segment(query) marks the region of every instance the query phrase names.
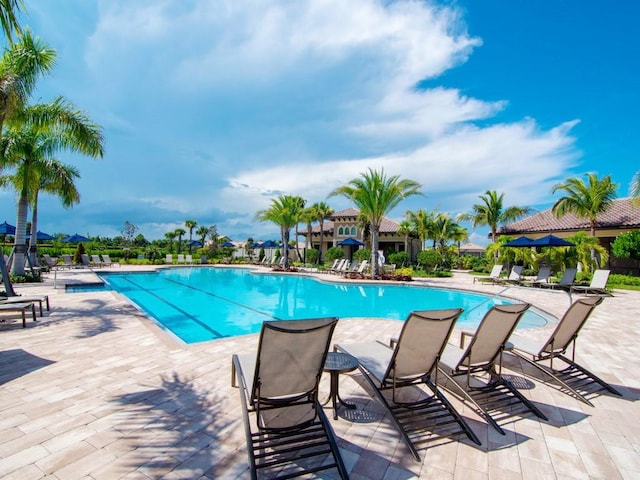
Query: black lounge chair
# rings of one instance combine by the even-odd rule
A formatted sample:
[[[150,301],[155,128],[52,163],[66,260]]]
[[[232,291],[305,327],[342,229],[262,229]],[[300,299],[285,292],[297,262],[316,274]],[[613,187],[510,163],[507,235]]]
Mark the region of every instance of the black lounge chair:
[[[458,318],[462,314],[462,309],[417,311],[411,312],[404,324],[398,341],[392,340],[393,347],[377,342],[354,344],[336,344],[335,350],[347,353],[357,358],[359,362],[359,368],[373,389],[376,396],[391,414],[392,421],[406,443],[413,457],[419,462],[418,444],[425,444],[440,430],[444,430],[447,436],[463,433],[478,446],[482,443],[438,388],[438,367],[440,356]],[[422,387],[427,386],[429,391],[419,399],[402,399],[405,387]],[[390,400],[385,397],[384,391],[391,391]],[[459,427],[452,432],[451,427]]]
[[[501,414],[501,419],[517,413],[518,407],[523,407],[540,418],[547,420],[546,416],[534,405],[520,393],[517,389],[502,373],[503,352],[507,346],[507,341],[520,319],[531,305],[528,304],[513,304],[509,305],[496,305],[487,312],[476,331],[472,333],[462,331],[460,347],[449,344],[445,349],[440,364],[441,371],[450,380],[450,384],[456,391],[450,388],[451,393],[460,393],[463,399],[471,402],[476,408],[478,413],[501,434],[505,433],[494,417]],[[456,380],[463,375],[466,381],[462,385]],[[465,337],[471,337],[467,347],[463,344]],[[485,377],[481,379],[478,374]]]
[[[600,378],[575,362],[575,343],[579,333],[594,309],[603,301],[603,297],[597,296],[580,298],[571,305],[548,338],[541,341],[537,341],[514,334],[509,339],[513,346],[512,352],[553,379],[577,398],[593,407],[591,402],[579,391],[584,389],[595,382],[602,388],[616,395],[622,395],[617,390]],[[554,358],[564,363],[565,367],[559,370],[554,367]],[[565,355],[569,348],[571,348],[571,359]],[[541,363],[548,362],[548,366]]]
[[[252,479],[258,479],[258,471],[269,478],[290,478],[332,469],[341,479],[347,479],[348,475],[340,455],[332,429],[318,400],[318,387],[337,318],[320,318],[318,319],[265,322],[262,326],[257,355],[232,355],[232,385],[239,386]]]

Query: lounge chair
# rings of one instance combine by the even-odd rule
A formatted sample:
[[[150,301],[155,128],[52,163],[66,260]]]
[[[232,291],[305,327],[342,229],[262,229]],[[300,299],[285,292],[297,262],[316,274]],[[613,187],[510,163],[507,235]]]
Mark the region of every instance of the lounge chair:
[[[47,311],[50,311],[50,304],[48,295],[28,295],[26,296],[17,295],[13,296],[5,297],[0,297],[0,304],[9,304],[32,303],[38,303],[39,305],[40,316],[43,317],[43,304],[45,304]]]
[[[81,254],[81,265],[85,267],[89,267],[93,266],[91,264],[90,258],[88,254]]]
[[[16,312],[21,313],[22,317],[22,324],[23,328],[26,328],[26,311],[31,310],[33,321],[36,321],[36,317],[35,306],[33,303],[5,303],[7,304],[0,303],[0,312]]]
[[[610,270],[595,270],[589,286],[572,285],[570,288],[570,292],[575,293],[608,295],[609,294],[606,289],[608,278],[610,274]]]
[[[555,283],[550,282],[546,284],[541,283],[537,286],[544,287],[554,289],[558,289],[569,290],[575,281],[577,270],[576,268],[566,268],[559,282]]]
[[[406,443],[415,460],[420,461],[417,444],[430,440],[434,430],[445,429],[447,435],[465,433],[470,440],[479,445],[480,441],[467,424],[441,392],[438,386],[438,366],[440,356],[453,329],[455,323],[463,309],[445,309],[443,310],[428,310],[411,312],[403,325],[399,339],[392,342],[393,347],[377,342],[353,344],[338,344],[334,346],[335,350],[350,354],[358,359],[360,371],[371,386],[377,398],[390,412],[392,421]],[[405,392],[413,394],[418,386],[427,386],[430,392],[420,389],[422,398],[416,399],[403,398]],[[450,427],[456,424],[461,430],[452,431]],[[391,390],[390,400],[382,393]],[[424,436],[428,431],[429,439],[425,440]],[[410,390],[404,387],[415,387]]]
[[[538,271],[536,278],[530,281],[522,281],[521,284],[528,286],[539,286],[542,284],[546,285],[550,283],[551,272],[551,268],[547,266],[541,266]]]
[[[91,255],[91,261],[93,265],[93,266],[100,267],[104,265],[102,261],[99,256],[94,254],[95,255]]]
[[[503,267],[500,263],[493,266],[491,271],[488,277],[474,277],[474,283],[479,282],[489,282],[496,283],[500,280],[500,276],[502,272]]]
[[[64,255],[61,255],[62,259],[63,262],[62,267],[69,268],[75,268],[71,255],[66,254],[62,254]]]
[[[184,254],[178,254],[177,257],[177,264],[184,264],[185,262]]]
[[[102,254],[102,264],[103,266],[114,267],[115,265],[120,266],[120,264],[111,260],[109,255],[107,254]]]
[[[193,259],[191,254],[187,254],[186,256],[185,254],[185,263],[190,265],[193,264]]]
[[[519,265],[514,265],[511,270],[508,277],[503,279],[497,279],[495,283],[506,284],[512,284],[516,285],[522,283],[522,272],[524,267]]]
[[[505,433],[491,413],[506,415],[505,411],[510,411],[512,406],[520,404],[540,418],[547,420],[546,416],[517,390],[509,380],[502,375],[502,360],[507,341],[520,319],[531,305],[528,304],[512,304],[508,305],[495,305],[486,313],[476,331],[472,333],[462,331],[460,347],[448,344],[444,350],[440,364],[441,372],[450,379],[449,390],[462,395],[463,400],[469,400],[476,408],[479,414],[501,434]],[[461,385],[456,377],[464,376],[466,381]],[[465,337],[471,337],[468,346],[464,346]],[[482,379],[478,374],[485,376]]]
[[[166,264],[173,264],[173,255],[171,254],[166,254],[165,261]]]
[[[603,297],[595,296],[591,297],[583,297],[574,302],[565,313],[550,336],[545,339],[538,341],[515,334],[511,336],[510,341],[514,347],[512,352],[553,379],[583,402],[593,406],[578,390],[595,382],[603,388],[616,395],[622,395],[617,390],[595,375],[575,362],[575,343],[579,333],[594,309],[603,301]],[[559,359],[567,366],[561,370],[554,369],[554,359]],[[572,351],[570,359],[565,355],[570,346]],[[541,364],[548,361],[548,366]]]
[[[257,354],[232,355],[232,385],[239,387],[252,480],[258,478],[258,471],[267,476],[280,473],[284,466],[289,476],[276,478],[290,478],[307,473],[314,473],[330,469],[336,470],[340,478],[347,479],[348,475],[340,455],[332,429],[318,400],[318,387],[337,318],[318,318],[318,319],[264,322],[260,335]]]
[[[43,256],[44,262],[49,269],[56,267],[57,263],[57,259],[52,259],[49,254],[43,254]]]
[[[330,269],[329,272],[332,273],[336,274],[342,271],[343,271],[344,266],[347,261],[346,259],[340,259],[336,265],[336,266]]]

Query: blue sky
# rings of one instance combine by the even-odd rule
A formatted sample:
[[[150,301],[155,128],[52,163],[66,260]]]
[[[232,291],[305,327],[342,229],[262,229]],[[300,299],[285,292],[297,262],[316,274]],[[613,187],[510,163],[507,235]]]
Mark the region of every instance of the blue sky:
[[[407,200],[389,216],[400,221],[406,210],[422,208],[455,214],[469,210],[487,188],[505,193],[505,204],[546,209],[555,201],[550,188],[557,182],[593,171],[614,177],[620,197],[626,196],[633,173],[640,169],[637,129],[640,34],[635,23],[640,16],[638,2],[581,0],[444,1],[438,2],[350,0],[267,1],[255,0],[104,0],[26,0],[28,14],[22,22],[59,54],[54,74],[40,81],[34,100],[46,101],[63,94],[105,129],[106,155],[99,161],[63,153],[58,158],[80,168],[81,203],[66,211],[55,198],[41,196],[38,226],[47,233],[118,236],[127,220],[149,239],[160,238],[189,219],[208,226],[216,223],[219,233],[236,240],[277,238],[275,226],[254,221],[254,215],[280,193],[300,195],[310,202],[327,201],[337,210],[351,206],[343,198],[326,198],[329,192],[372,167],[422,182],[424,195]],[[15,223],[15,193],[0,190],[0,219]],[[486,245],[486,231],[478,230],[470,240]]]

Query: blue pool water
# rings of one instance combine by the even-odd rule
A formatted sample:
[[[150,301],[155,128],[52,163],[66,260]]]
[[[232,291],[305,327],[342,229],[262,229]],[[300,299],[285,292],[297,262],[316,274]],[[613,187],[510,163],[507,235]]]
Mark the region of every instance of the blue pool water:
[[[358,284],[336,284],[298,275],[255,274],[246,269],[194,267],[190,268],[170,268],[151,273],[132,273],[100,274],[108,288],[123,294],[165,328],[187,343],[191,343],[258,332],[264,320],[322,317],[326,316],[349,317],[377,317],[404,320],[411,310],[463,307],[465,311],[457,323],[459,327],[471,328],[478,324],[490,306],[509,302],[500,298],[460,291],[418,286]],[[521,321],[520,328],[544,325],[548,321],[541,313],[530,310]]]

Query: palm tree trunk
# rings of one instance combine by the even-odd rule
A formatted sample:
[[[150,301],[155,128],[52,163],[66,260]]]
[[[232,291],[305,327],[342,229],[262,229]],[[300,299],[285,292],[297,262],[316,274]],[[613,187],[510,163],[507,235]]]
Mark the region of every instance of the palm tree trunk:
[[[37,207],[38,197],[38,192],[36,192],[32,208],[31,236],[29,244],[29,254],[31,258],[32,265],[37,266],[39,265],[38,257],[37,252],[37,235],[38,227],[37,229],[38,211]]]
[[[26,228],[28,204],[28,198],[25,190],[23,189],[18,202],[17,217],[15,237],[14,248],[14,260],[12,266],[11,272],[18,276],[24,276],[24,270],[26,243]]]
[[[282,231],[284,258],[283,268],[286,270],[289,268],[288,245],[290,236],[289,229],[283,227]]]
[[[13,288],[7,268],[7,267],[4,261],[4,255],[0,255],[0,271],[1,271],[4,288],[7,296],[15,296],[16,294]]]
[[[323,248],[323,225],[324,223],[322,218],[320,221],[320,239],[319,258],[319,264],[322,264]]]
[[[372,279],[379,275],[379,266],[378,261],[379,257],[378,250],[378,229],[371,225],[371,234],[372,256]]]

